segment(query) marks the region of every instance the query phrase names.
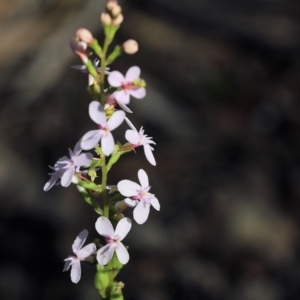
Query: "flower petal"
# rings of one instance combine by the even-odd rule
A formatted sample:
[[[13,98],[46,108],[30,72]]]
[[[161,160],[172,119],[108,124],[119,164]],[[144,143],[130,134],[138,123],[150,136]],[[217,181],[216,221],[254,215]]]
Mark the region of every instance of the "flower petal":
[[[144,147],[144,153],[149,163],[153,165],[154,166],[156,166],[156,161],[153,154],[151,147],[149,144],[144,144],[143,149]]]
[[[139,67],[138,66],[134,66],[130,68],[129,68],[125,76],[126,81],[133,82],[134,80],[139,78],[140,76],[141,71]]]
[[[111,116],[107,122],[107,125],[110,131],[111,131],[118,127],[124,120],[125,116],[125,112],[121,110],[117,110],[119,111],[114,112],[112,116]]]
[[[100,265],[106,265],[111,259],[114,253],[115,248],[115,244],[114,243],[110,243],[106,245],[98,250],[97,255],[97,260]]]
[[[50,190],[56,182],[57,181],[59,177],[55,176],[57,175],[52,175],[49,180],[48,180],[44,186],[43,190],[46,191]]]
[[[149,187],[149,183],[148,176],[144,170],[142,169],[141,168],[138,172],[138,177],[142,187],[145,188]]]
[[[126,117],[125,116],[125,120],[129,127],[133,130],[137,132],[137,130],[131,121]]]
[[[144,224],[147,219],[149,215],[150,208],[150,204],[146,202],[142,201],[141,200],[135,208],[133,212],[134,220],[139,224]]]
[[[77,256],[79,260],[85,260],[85,258],[86,258],[93,254],[96,250],[96,245],[93,243],[91,243],[87,245],[77,252]]]
[[[119,243],[117,248],[116,246],[116,251],[117,257],[120,263],[125,264],[129,261],[129,254],[127,250],[123,244]]]
[[[96,222],[95,227],[98,233],[103,236],[106,237],[110,237],[114,235],[114,230],[112,225],[108,218],[104,217],[99,217]]]
[[[74,165],[77,167],[83,166],[87,166],[92,160],[93,159],[93,155],[90,153],[83,153],[73,159]]]
[[[156,209],[158,212],[160,209],[160,204],[157,198],[155,197],[153,197],[150,201],[150,202],[154,209]]]
[[[101,146],[103,153],[107,156],[108,156],[113,152],[115,143],[114,144],[114,139],[111,133],[109,132],[104,136],[102,137],[101,142]]]
[[[144,88],[137,88],[139,89],[134,89],[130,90],[130,95],[138,99],[141,99],[145,97],[146,95],[146,89]]]
[[[81,277],[81,270],[80,261],[77,261],[73,263],[71,271],[71,281],[76,284],[78,283]]]
[[[89,131],[82,137],[81,144],[82,149],[87,150],[89,150],[95,147],[101,138],[102,135],[101,130],[91,130],[93,131]]]
[[[136,206],[138,202],[137,200],[133,200],[129,198],[127,198],[124,200],[127,205],[127,206],[132,207]]]
[[[125,104],[118,102],[118,104],[122,110],[123,109],[125,112],[129,113],[133,113]]]
[[[137,131],[131,130],[127,130],[125,134],[125,137],[127,141],[134,145],[138,144],[139,140],[139,135]]]
[[[64,265],[63,272],[68,270],[72,264],[72,263],[74,259],[73,257],[68,257],[70,258],[65,259],[65,264]]]
[[[126,217],[124,218],[122,218],[118,223],[116,227],[115,234],[115,235],[119,236],[119,241],[122,241],[126,236],[130,230],[132,225],[132,223],[130,219]]]
[[[89,115],[90,117],[95,123],[100,125],[103,126],[106,124],[106,116],[103,108],[101,104],[97,101],[92,101],[89,106]]]
[[[126,90],[119,90],[121,91],[116,91],[113,95],[115,99],[119,105],[122,104],[129,104],[130,102],[130,95],[128,91]]]
[[[85,241],[88,235],[88,232],[85,228],[84,230],[80,232],[78,236],[76,238],[72,246],[73,253],[76,254],[77,254],[77,253],[81,248]]]
[[[118,71],[113,71],[109,74],[107,79],[109,84],[114,87],[118,87],[121,86],[125,79],[123,75]]]
[[[119,191],[123,196],[127,197],[131,197],[139,194],[138,193],[138,192],[141,188],[141,186],[134,182],[129,180],[121,180],[117,185]]]
[[[75,170],[75,166],[71,166],[70,168],[66,169],[66,170],[61,178],[61,184],[63,187],[67,187],[71,184],[72,180]]]
[[[70,156],[70,157],[72,160],[74,156],[75,157],[79,155],[81,153],[82,149],[80,145],[81,145],[81,140],[79,140],[76,144],[72,152],[72,156]]]

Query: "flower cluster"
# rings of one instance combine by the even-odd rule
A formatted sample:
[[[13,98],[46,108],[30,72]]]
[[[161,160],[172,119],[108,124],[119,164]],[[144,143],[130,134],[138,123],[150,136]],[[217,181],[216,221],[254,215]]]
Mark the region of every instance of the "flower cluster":
[[[131,66],[124,76],[121,72],[106,67],[123,53],[132,54],[138,50],[138,43],[130,39],[120,46],[116,46],[112,52],[108,53],[109,46],[124,19],[121,8],[116,1],[109,1],[106,6],[106,12],[101,15],[100,19],[104,30],[105,38],[103,48],[88,30],[83,28],[77,30],[75,37],[70,40],[70,46],[82,61],[83,65],[72,67],[88,75],[88,91],[92,98],[88,108],[88,114],[96,126],[85,133],[75,146],[73,151],[69,149],[69,157],[64,156],[57,161],[51,169],[50,178],[44,186],[44,191],[49,191],[58,181],[62,187],[68,187],[72,182],[76,185],[83,198],[93,209],[99,215],[94,226],[101,238],[83,247],[88,234],[88,230],[83,230],[76,238],[72,246],[73,255],[65,259],[64,272],[71,268],[71,279],[72,283],[78,283],[81,277],[81,262],[85,261],[96,265],[97,269],[95,280],[96,287],[103,298],[110,299],[116,298],[116,294],[112,295],[112,286],[116,285],[115,277],[120,269],[129,262],[129,254],[127,248],[122,242],[129,232],[132,226],[131,219],[122,215],[127,208],[133,208],[133,219],[139,224],[145,223],[149,216],[151,205],[155,210],[160,211],[160,204],[155,195],[150,193],[150,186],[147,173],[141,168],[138,172],[139,183],[126,179],[121,180],[115,185],[108,185],[108,172],[124,154],[129,153],[142,145],[146,159],[153,167],[157,164],[153,154],[155,142],[144,133],[143,127],[138,130],[126,116],[127,113],[133,113],[129,106],[131,98],[142,99],[146,96],[146,82],[140,78],[141,71],[138,66]],[[116,142],[112,132],[124,123],[129,126],[123,137],[126,143]],[[117,293],[123,285],[118,283]],[[97,57],[91,60],[93,56]]]

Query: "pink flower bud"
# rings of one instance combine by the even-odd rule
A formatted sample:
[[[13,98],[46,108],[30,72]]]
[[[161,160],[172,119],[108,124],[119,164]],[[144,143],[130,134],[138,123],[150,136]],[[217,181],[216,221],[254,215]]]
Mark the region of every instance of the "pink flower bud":
[[[111,24],[114,26],[118,26],[119,25],[123,22],[124,18],[122,14],[120,14],[114,19],[113,19]]]
[[[124,52],[131,55],[131,54],[135,54],[138,50],[138,43],[134,40],[131,39],[127,40],[127,41],[123,43],[122,47]]]
[[[94,38],[91,32],[88,30],[84,28],[79,28],[81,29],[78,29],[76,33],[76,37],[80,40],[88,44],[91,44],[94,40]]]
[[[111,10],[111,14],[113,17],[117,17],[121,12],[122,11],[120,6],[119,5],[115,5]]]
[[[106,6],[107,10],[110,11],[116,6],[119,6],[117,1],[112,0],[108,2]]]
[[[80,42],[73,38],[71,38],[69,42],[69,44],[72,50],[79,56],[83,63],[86,63],[88,61],[88,57],[86,52],[87,46],[88,45],[84,42]]]
[[[110,25],[112,24],[112,20],[109,14],[107,13],[102,13],[100,17],[100,22],[104,25]]]

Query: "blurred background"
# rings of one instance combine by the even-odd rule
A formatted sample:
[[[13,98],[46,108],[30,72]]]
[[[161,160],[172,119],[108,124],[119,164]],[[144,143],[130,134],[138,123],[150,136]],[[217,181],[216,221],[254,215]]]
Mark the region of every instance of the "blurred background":
[[[130,106],[134,113],[130,118],[137,128],[144,126],[147,134],[154,137],[157,166],[153,167],[146,161],[142,149],[123,157],[111,172],[108,183],[114,184],[123,179],[137,180],[137,171],[142,167],[150,177],[151,190],[161,202],[161,212],[152,209],[148,221],[142,226],[135,224],[125,241],[130,247],[130,261],[117,278],[125,283],[125,300],[173,300],[178,299],[201,300],[300,300],[300,246],[299,242],[300,208],[300,2],[296,0],[147,0],[121,1],[125,18],[117,37],[120,43],[132,37],[139,42],[140,50],[135,56],[123,56],[110,67],[125,72],[132,65],[139,65],[147,85],[147,97],[141,101],[132,99]],[[69,40],[79,27],[87,27],[99,40],[103,37],[98,19],[105,6],[105,0],[0,0],[0,241],[0,300],[99,300],[93,285],[94,268],[83,264],[82,279],[78,285],[71,283],[69,272],[62,273],[63,259],[72,254],[71,246],[78,233],[86,227],[90,233],[87,243],[99,236],[93,227],[97,216],[80,197],[74,185],[68,188],[55,187],[46,193],[42,189],[48,178],[49,167],[68,152],[85,132],[94,127],[87,110],[90,99],[86,92],[87,76],[69,67],[81,63],[68,47]],[[115,134],[121,140],[127,127],[125,123]],[[132,217],[132,210],[128,210],[127,216]]]

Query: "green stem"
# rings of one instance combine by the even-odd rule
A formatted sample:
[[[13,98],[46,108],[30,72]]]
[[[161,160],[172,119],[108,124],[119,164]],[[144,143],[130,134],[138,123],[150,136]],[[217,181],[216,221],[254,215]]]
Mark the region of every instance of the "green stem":
[[[101,187],[102,185],[102,191],[101,193],[103,201],[103,216],[107,218],[109,218],[109,201],[107,197],[106,184],[107,186],[107,169],[105,155],[103,154],[101,154],[102,164],[101,168],[102,172],[102,182]]]
[[[110,37],[106,36],[105,39],[102,52],[101,67],[101,71],[100,82],[99,82],[101,94],[100,97],[100,102],[103,106],[105,105],[105,101],[106,99],[104,91],[105,77],[105,73],[106,61],[107,51],[109,46],[112,41]]]

